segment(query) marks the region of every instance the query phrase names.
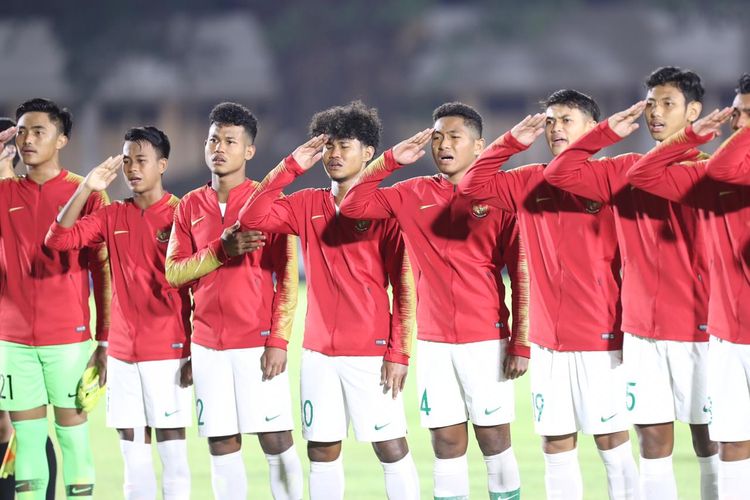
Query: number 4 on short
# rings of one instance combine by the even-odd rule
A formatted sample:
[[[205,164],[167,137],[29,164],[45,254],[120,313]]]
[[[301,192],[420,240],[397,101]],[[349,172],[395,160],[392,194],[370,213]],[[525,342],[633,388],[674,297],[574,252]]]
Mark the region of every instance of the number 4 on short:
[[[420,406],[420,411],[425,413],[426,416],[429,416],[431,409],[428,403],[427,394],[427,390],[425,389],[422,396]]]

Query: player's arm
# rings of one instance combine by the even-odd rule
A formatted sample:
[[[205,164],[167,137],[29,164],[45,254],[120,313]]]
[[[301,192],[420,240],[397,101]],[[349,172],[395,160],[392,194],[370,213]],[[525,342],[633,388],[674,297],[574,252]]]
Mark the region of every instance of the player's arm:
[[[651,150],[632,166],[627,173],[627,179],[635,187],[672,201],[693,204],[697,201],[699,192],[698,184],[706,177],[706,161],[683,163],[678,163],[686,152],[711,140],[719,129],[721,122],[717,122],[717,111],[715,111],[685,129],[673,135]]]
[[[102,193],[116,177],[122,160],[122,155],[115,157],[111,157],[93,169],[79,186],[51,226],[45,238],[45,246],[58,251],[72,250],[103,243],[104,237],[100,211],[80,218],[92,193]]]
[[[292,206],[292,201],[288,198],[281,197],[282,190],[290,184],[299,176],[303,174],[319,161],[322,155],[322,148],[325,143],[327,136],[322,134],[312,138],[279,163],[261,182],[239,212],[239,221],[242,227],[277,233],[292,234],[299,234],[300,229],[298,221],[299,207]]]
[[[485,202],[502,210],[515,212],[517,208],[516,199],[516,193],[521,192],[524,183],[518,172],[505,172],[500,169],[512,156],[527,149],[544,131],[544,114],[538,114],[527,116],[510,130],[491,143],[474,162],[458,186],[459,192],[473,201]]]
[[[613,115],[607,120],[603,121],[554,158],[544,170],[544,178],[552,185],[590,200],[604,203],[609,202],[614,194],[627,185],[626,170],[636,159],[638,155],[625,155],[614,158],[592,159],[591,157],[602,149],[618,142],[629,135],[639,127],[636,121],[645,108],[645,101],[641,101],[627,109]]]
[[[391,391],[394,399],[403,390],[408,370],[408,366],[416,323],[416,288],[413,271],[401,232],[397,224],[393,223],[389,228],[386,241],[386,266],[392,290],[392,309],[390,335],[381,370],[381,384],[386,392]]]
[[[426,129],[398,144],[370,163],[359,176],[358,180],[348,191],[340,206],[341,214],[349,218],[358,219],[366,218],[379,219],[395,217],[396,212],[402,204],[402,199],[398,188],[378,188],[379,184],[390,174],[401,167],[415,162],[425,154],[424,147],[430,140],[432,129]]]
[[[263,373],[263,380],[268,380],[280,374],[286,369],[287,355],[287,347],[292,331],[294,315],[296,310],[298,293],[298,263],[297,246],[298,238],[290,235],[277,234],[273,236],[270,248],[276,280],[276,290],[274,294],[271,329],[270,335],[266,341],[264,353],[261,358],[261,369]]]
[[[720,148],[713,154],[706,167],[708,176],[716,180],[735,184],[750,185],[750,127],[746,126],[736,132],[724,142]]]
[[[505,249],[504,256],[511,284],[512,312],[512,327],[511,336],[503,367],[505,378],[514,379],[523,375],[527,371],[530,356],[528,307],[529,303],[529,275],[525,250],[522,244],[517,223],[514,222],[513,227],[504,231],[507,235],[502,243]]]

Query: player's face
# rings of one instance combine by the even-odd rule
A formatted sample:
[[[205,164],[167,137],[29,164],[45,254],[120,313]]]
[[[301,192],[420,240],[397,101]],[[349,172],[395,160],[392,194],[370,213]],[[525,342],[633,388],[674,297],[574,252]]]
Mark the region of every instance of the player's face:
[[[587,132],[596,126],[596,121],[589,115],[578,108],[562,104],[556,104],[549,106],[546,110],[545,136],[553,156],[557,156],[566,149],[571,144],[575,142]]]
[[[147,141],[125,141],[123,148],[123,173],[129,186],[134,193],[139,194],[153,190],[161,185],[161,176],[167,167],[167,159],[160,158],[152,144]]]
[[[730,123],[733,130],[737,130],[750,125],[750,93],[742,94],[737,93],[732,105],[733,110]]]
[[[463,117],[457,116],[444,116],[435,121],[432,137],[431,149],[434,162],[441,173],[450,176],[467,169],[480,154],[484,146],[484,140],[478,137],[477,132],[467,126]]]
[[[662,141],[684,128],[691,122],[697,119],[702,107],[700,103],[694,101],[686,104],[685,96],[674,84],[657,85],[649,90],[647,94],[644,116],[652,137],[657,141]]]
[[[322,159],[325,170],[328,175],[333,181],[342,182],[352,179],[357,176],[365,166],[373,157],[375,150],[372,146],[366,146],[357,139],[339,138],[330,140],[325,144]]]
[[[16,146],[25,165],[33,167],[51,161],[67,143],[67,137],[60,133],[56,125],[50,119],[49,114],[42,112],[29,112],[22,115],[18,122],[18,131],[16,137]]]
[[[215,123],[211,125],[205,145],[205,162],[212,173],[220,177],[235,173],[240,170],[244,170],[245,162],[249,160],[254,156],[255,148],[243,126],[229,125],[220,125]]]

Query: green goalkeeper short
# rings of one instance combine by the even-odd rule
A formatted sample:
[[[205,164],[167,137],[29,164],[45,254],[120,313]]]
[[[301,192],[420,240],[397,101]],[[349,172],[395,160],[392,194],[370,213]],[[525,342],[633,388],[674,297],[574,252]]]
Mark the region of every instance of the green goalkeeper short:
[[[93,341],[86,341],[77,343],[45,346],[32,346],[4,341],[0,341],[0,410],[11,411],[21,411],[28,410],[49,404],[62,408],[76,408],[76,394],[79,381],[93,350]]]

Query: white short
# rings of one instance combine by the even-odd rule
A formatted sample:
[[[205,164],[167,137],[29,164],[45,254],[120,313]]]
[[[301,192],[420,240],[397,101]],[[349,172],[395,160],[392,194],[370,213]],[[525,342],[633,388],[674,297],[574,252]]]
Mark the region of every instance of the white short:
[[[625,333],[623,345],[623,358],[627,387],[626,402],[630,415],[630,420],[635,424],[656,424],[678,420],[690,424],[707,424],[710,420],[710,414],[704,411],[708,402],[707,374],[708,360],[708,342],[689,342],[651,339]]]
[[[270,380],[262,381],[262,372],[260,368],[260,359],[265,349],[264,347],[222,350],[216,350],[192,344],[192,364],[199,435],[203,437],[229,436],[239,433],[259,433],[283,431],[293,429],[293,423],[288,375],[286,371]]]
[[[192,392],[189,387],[183,388],[179,386],[181,368],[187,359],[173,359],[130,363],[108,356],[107,363],[106,407],[106,426],[114,428],[127,429],[148,426],[154,428],[184,428],[192,425]]]
[[[558,436],[581,432],[591,435],[608,434],[625,430],[630,426],[625,404],[625,383],[621,360],[622,351],[574,351],[570,352],[556,351],[532,344],[530,375],[535,432],[543,436]]]
[[[733,343],[712,336],[710,339],[708,368],[709,405],[707,409],[712,416],[709,426],[709,433],[712,440],[719,442],[733,442],[750,441],[750,345]]]
[[[379,356],[329,356],[306,349],[302,353],[300,391],[302,415],[302,433],[305,440],[317,442],[336,442],[346,438],[348,425],[350,421],[357,441],[378,442],[404,437],[407,432],[406,422],[401,394],[394,401],[390,391],[386,393],[380,383],[383,358]]]
[[[421,426],[429,428],[437,428],[465,422],[470,419],[477,426],[493,426],[511,422],[515,417],[513,381],[505,378],[503,374],[503,366],[508,340],[504,339],[458,344],[417,340],[417,380]]]

